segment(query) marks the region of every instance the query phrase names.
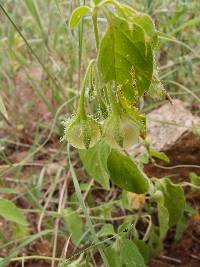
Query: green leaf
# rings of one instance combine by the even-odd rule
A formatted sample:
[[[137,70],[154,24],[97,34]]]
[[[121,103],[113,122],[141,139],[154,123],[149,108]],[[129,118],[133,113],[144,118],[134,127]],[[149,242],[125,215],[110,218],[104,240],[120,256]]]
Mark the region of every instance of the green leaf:
[[[4,217],[6,220],[20,224],[26,226],[28,224],[25,217],[20,209],[16,207],[14,203],[8,200],[4,199],[0,199],[0,216]]]
[[[133,242],[133,241],[126,239],[121,239],[120,242],[120,249],[121,259],[124,265],[128,267],[145,267],[145,265],[144,260],[137,247]]]
[[[135,238],[133,241],[139,250],[144,259],[145,263],[148,263],[151,257],[151,251],[149,245],[142,240],[138,239]]]
[[[114,229],[112,224],[107,224],[103,225],[103,226],[98,233],[98,236],[101,237],[109,236],[111,235],[112,237],[115,233]]]
[[[131,229],[134,227],[131,227],[133,223],[133,222],[132,218],[127,219],[129,218],[127,218],[125,222],[124,222],[120,225],[119,226],[117,231],[119,235],[120,234],[121,236],[121,234],[126,233]]]
[[[153,57],[150,43],[145,40],[145,34],[143,29],[139,26],[137,24],[129,23],[124,19],[110,13],[109,18],[109,26],[101,42],[97,62],[102,82],[106,83],[111,81],[115,81],[118,89],[119,98],[125,100],[127,105],[132,106],[135,104],[139,97],[143,95],[145,91],[147,91],[151,82],[153,70]]]
[[[26,236],[30,236],[29,235],[30,230],[28,226],[20,225],[22,224],[11,223],[10,228],[12,232],[12,240],[24,239],[28,237]]]
[[[182,236],[188,225],[189,221],[189,217],[185,214],[183,213],[178,222],[176,226],[176,229],[175,238],[174,238],[176,242],[180,240]]]
[[[87,6],[79,6],[81,7],[77,7],[72,13],[69,21],[69,26],[71,30],[74,29],[74,28],[80,21],[82,17],[91,12],[91,8]]]
[[[91,177],[100,184],[106,189],[109,190],[110,186],[109,185],[109,177],[107,169],[107,159],[110,152],[110,148],[106,143],[100,142],[100,143],[93,147],[93,148],[86,150],[79,150],[79,154],[83,164],[86,170]]]
[[[145,265],[144,260],[137,247],[134,243],[133,241],[127,239],[121,238],[121,239],[115,242],[114,245],[110,246],[111,247],[106,248],[105,253],[108,261],[109,267],[135,267],[145,267]]]
[[[200,176],[193,172],[190,172],[189,174],[190,182],[194,185],[199,187],[199,189],[197,188],[193,188],[193,191],[198,191],[200,188]]]
[[[149,152],[151,156],[159,159],[168,163],[170,162],[170,160],[168,156],[163,152],[158,151],[153,149],[150,149]]]
[[[155,226],[157,225],[152,225],[152,228],[150,233],[148,245],[150,246],[151,254],[151,255],[155,257],[156,256],[160,254],[163,250],[163,242],[160,238],[160,231],[159,227]]]
[[[147,16],[149,15],[142,13],[138,13],[134,14],[133,18],[132,18],[134,23],[138,24],[141,28],[142,27],[152,44],[153,48],[154,47],[156,46],[158,41],[157,34],[154,23],[150,16]]]
[[[119,14],[119,15],[124,17],[128,20],[138,25],[139,26],[144,30],[145,34],[145,38],[147,38],[151,41],[152,47],[156,47],[158,39],[157,37],[157,33],[154,22],[153,22],[152,18],[148,15],[147,14],[135,11],[134,9],[127,5],[123,5],[123,4],[117,9]]]
[[[111,246],[105,249],[105,254],[108,262],[108,266],[111,267],[122,267],[121,262],[120,255],[116,249],[112,246],[111,248]]]
[[[171,227],[177,224],[179,220],[182,215],[185,208],[185,201],[184,192],[181,186],[179,185],[173,184],[168,178],[164,178],[161,182],[161,189],[164,195],[164,206],[168,209],[169,215],[169,227]]]
[[[195,136],[199,138],[200,138],[200,127],[193,125],[192,127],[192,131]]]
[[[168,209],[162,204],[164,203],[158,203],[158,211],[159,227],[159,235],[162,242],[165,237],[169,228],[169,214]]]
[[[0,113],[2,113],[4,117],[8,119],[8,115],[2,98],[0,95]]]
[[[112,149],[109,155],[107,162],[107,167],[110,174],[111,178],[115,184],[124,189],[130,192],[134,192],[140,194],[146,193],[148,191],[149,187],[149,182],[147,177],[132,160],[128,157],[122,154],[116,150]]]
[[[70,208],[66,208],[68,209],[63,209],[61,213],[65,224],[67,227],[68,231],[71,236],[71,238],[74,244],[78,245],[80,241],[83,234],[83,225],[82,221],[80,217],[75,211]]]

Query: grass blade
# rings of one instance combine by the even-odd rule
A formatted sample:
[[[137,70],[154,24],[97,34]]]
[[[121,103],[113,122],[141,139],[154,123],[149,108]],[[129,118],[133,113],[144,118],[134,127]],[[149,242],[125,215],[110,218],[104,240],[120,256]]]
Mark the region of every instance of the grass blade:
[[[173,30],[170,34],[173,35],[183,30],[187,27],[191,27],[197,25],[199,25],[200,21],[200,17],[199,17],[192,19],[182,24],[178,27]]]
[[[64,95],[64,92],[65,91],[61,90],[61,86],[57,84],[56,79],[56,77],[53,77],[51,73],[50,73],[48,69],[43,63],[40,59],[38,55],[35,52],[27,40],[18,27],[12,19],[8,13],[4,8],[2,4],[0,2],[0,7],[4,14],[6,16],[13,26],[25,43],[27,47],[29,50],[37,60],[45,72],[52,81],[57,89]]]
[[[38,10],[38,6],[36,2],[34,1],[36,0],[24,0],[25,3],[32,16],[35,20],[42,33],[45,35],[45,34],[42,23],[40,17],[40,15]]]

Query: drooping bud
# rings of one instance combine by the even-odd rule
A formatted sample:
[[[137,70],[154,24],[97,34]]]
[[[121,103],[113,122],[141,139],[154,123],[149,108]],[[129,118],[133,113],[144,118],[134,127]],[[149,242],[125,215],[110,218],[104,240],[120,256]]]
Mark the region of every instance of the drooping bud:
[[[121,149],[119,148],[127,149],[138,142],[139,141],[140,129],[138,125],[129,117],[125,114],[121,115],[112,114],[105,122],[104,127],[104,138],[107,144],[108,143],[112,148]]]
[[[92,147],[100,140],[101,136],[101,128],[99,124],[93,119],[87,116],[85,120],[75,117],[65,123],[64,124],[65,128],[65,132],[64,139],[65,139],[74,147],[80,149],[87,149]]]

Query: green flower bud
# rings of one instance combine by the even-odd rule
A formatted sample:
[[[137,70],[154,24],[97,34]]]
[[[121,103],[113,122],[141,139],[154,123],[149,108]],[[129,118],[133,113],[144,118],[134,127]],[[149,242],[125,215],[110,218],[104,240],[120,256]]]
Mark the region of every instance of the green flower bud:
[[[138,125],[129,117],[125,114],[121,115],[112,114],[105,122],[104,127],[104,138],[107,144],[108,143],[112,148],[121,149],[119,148],[127,149],[138,142],[139,141],[140,129]]]
[[[101,136],[101,128],[100,126],[94,119],[87,117],[84,119],[79,119],[81,118],[77,116],[64,123],[65,129],[65,134],[63,139],[65,139],[74,147],[80,149],[87,149],[92,147],[100,140]]]

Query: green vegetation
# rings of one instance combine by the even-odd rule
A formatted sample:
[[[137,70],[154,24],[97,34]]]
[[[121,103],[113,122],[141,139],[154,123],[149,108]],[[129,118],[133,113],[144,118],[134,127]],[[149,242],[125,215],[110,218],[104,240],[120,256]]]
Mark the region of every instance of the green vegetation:
[[[146,135],[146,113],[175,97],[187,102],[192,107],[199,107],[200,101],[199,93],[200,89],[199,74],[200,44],[199,18],[200,2],[189,0],[162,1],[158,0],[122,1],[109,0],[77,1],[47,0],[43,1],[35,0],[1,0],[0,7],[0,162],[0,266],[24,266],[29,262],[39,262],[43,260],[53,266],[87,266],[132,267],[147,266],[151,260],[163,251],[166,237],[169,231],[174,230],[174,241],[180,240],[190,217],[196,212],[187,201],[187,196],[192,192],[199,192],[200,178],[194,171],[190,173],[189,182],[174,183],[170,177],[149,177],[145,174],[144,167],[149,162],[154,163],[156,159],[169,164],[171,159],[163,152],[158,151],[145,141]],[[140,142],[146,150],[139,158],[133,158],[129,151],[131,147]],[[199,136],[199,128],[193,128],[195,135]],[[183,190],[186,184],[189,188],[187,194]]]

